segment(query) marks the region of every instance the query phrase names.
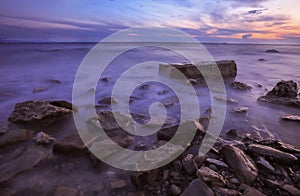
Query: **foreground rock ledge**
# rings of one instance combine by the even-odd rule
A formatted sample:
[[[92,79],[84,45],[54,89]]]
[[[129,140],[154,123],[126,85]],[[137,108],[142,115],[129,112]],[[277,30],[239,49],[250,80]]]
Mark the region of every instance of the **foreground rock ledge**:
[[[229,78],[236,77],[237,73],[237,64],[232,60],[220,60],[222,61],[210,62],[206,62],[195,64],[184,63],[180,64],[160,64],[160,68],[159,69],[160,73],[164,73],[170,76],[170,77],[174,77],[178,76],[176,70],[176,69],[182,72],[187,78],[192,79],[198,79],[203,80],[204,78],[202,74],[200,72],[196,66],[201,67],[201,70],[205,70],[206,74],[209,76],[218,76],[215,72],[214,66],[217,65],[223,78]]]

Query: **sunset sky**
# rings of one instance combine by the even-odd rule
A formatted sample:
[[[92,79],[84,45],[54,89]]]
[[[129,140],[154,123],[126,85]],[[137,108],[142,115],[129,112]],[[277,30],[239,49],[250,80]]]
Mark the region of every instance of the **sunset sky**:
[[[187,33],[202,42],[213,42],[270,43],[285,43],[300,44],[300,0],[146,0],[53,0],[49,1],[33,0],[9,0],[11,1],[0,1],[0,41],[98,41],[111,34],[125,28],[147,25],[155,26],[174,27]]]

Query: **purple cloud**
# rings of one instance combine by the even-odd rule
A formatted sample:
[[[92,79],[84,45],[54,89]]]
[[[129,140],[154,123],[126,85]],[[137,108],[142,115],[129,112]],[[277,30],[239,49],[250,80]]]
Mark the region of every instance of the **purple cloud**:
[[[242,39],[248,39],[253,35],[251,34],[246,34],[242,36]]]

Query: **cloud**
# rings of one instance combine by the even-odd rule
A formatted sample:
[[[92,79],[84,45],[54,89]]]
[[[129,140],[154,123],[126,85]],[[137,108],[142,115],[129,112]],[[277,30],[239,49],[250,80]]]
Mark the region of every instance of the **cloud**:
[[[264,9],[257,9],[248,11],[248,14],[262,14],[264,10],[265,11],[269,9],[265,8],[262,8]]]
[[[242,39],[248,39],[253,35],[251,34],[246,34],[242,36]]]

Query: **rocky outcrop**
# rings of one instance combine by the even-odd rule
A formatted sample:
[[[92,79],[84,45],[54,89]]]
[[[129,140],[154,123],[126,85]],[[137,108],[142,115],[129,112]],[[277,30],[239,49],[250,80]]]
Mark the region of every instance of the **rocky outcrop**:
[[[250,91],[252,88],[252,87],[244,83],[236,81],[235,81],[230,84],[231,88],[239,90],[245,90],[243,91],[248,90]]]
[[[179,64],[160,64],[160,68],[159,69],[160,73],[164,73],[170,76],[171,77],[175,77],[177,76],[176,71],[176,69],[182,72],[187,78],[192,79],[196,79],[200,80],[204,79],[203,75],[200,72],[196,66],[199,66],[203,68],[206,68],[205,72],[206,72],[208,76],[215,76],[214,69],[214,67],[216,64],[220,71],[221,75],[224,79],[227,78],[231,78],[236,76],[237,74],[237,66],[234,60],[222,60],[221,61],[211,62],[206,62],[195,64],[197,65],[185,63]]]
[[[300,102],[297,98],[298,92],[298,87],[297,83],[291,80],[289,81],[285,81],[281,80],[283,81],[278,82],[273,89],[264,96],[259,97],[258,100],[259,101],[266,102],[283,105],[300,107]]]
[[[50,124],[56,120],[60,118],[64,117],[72,113],[72,111],[69,106],[66,109],[65,105],[62,106],[59,102],[51,101],[53,102],[43,101],[24,101],[26,102],[17,103],[15,106],[13,111],[9,117],[8,120],[15,123],[25,123],[45,126]]]
[[[220,152],[224,155],[226,162],[233,170],[239,179],[243,182],[247,184],[252,184],[253,182],[256,178],[258,174],[257,168],[252,159],[248,156],[241,150],[238,148],[231,145],[225,145],[221,150]]]

